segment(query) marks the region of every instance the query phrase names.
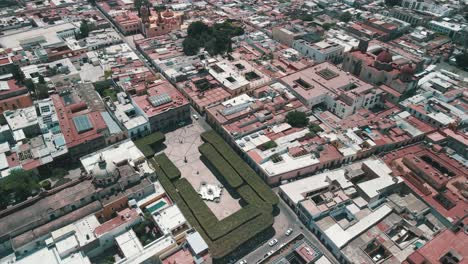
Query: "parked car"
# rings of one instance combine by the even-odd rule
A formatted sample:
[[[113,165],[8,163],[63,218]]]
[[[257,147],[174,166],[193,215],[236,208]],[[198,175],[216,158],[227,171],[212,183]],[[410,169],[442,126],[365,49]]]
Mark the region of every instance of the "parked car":
[[[200,119],[199,118],[197,114],[193,114],[193,118],[196,120]]]
[[[247,261],[246,260],[242,260],[238,263],[241,264],[247,264]]]
[[[293,229],[291,228],[287,229],[287,231],[285,233],[286,236],[288,236],[292,234],[293,233]]]
[[[372,258],[374,262],[376,262],[380,260],[381,258],[382,260],[382,255],[378,254],[377,254]]]
[[[277,239],[273,239],[269,242],[269,246],[271,247],[278,243],[278,240]]]

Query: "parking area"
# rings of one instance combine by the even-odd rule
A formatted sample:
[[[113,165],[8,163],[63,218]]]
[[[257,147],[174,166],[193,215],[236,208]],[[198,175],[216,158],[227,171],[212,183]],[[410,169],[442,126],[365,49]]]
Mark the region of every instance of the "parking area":
[[[201,154],[199,153],[198,148],[203,142],[200,137],[200,134],[206,131],[206,124],[203,124],[204,120],[201,118],[197,120],[193,120],[193,123],[169,132],[165,134],[166,138],[165,143],[166,147],[163,151],[181,172],[182,177],[186,178],[191,183],[195,190],[198,190],[202,182],[210,184],[222,185],[213,173],[200,158]],[[225,189],[223,189],[219,203],[209,201],[205,201],[208,206],[216,216],[220,220],[241,209],[238,199],[234,199]]]

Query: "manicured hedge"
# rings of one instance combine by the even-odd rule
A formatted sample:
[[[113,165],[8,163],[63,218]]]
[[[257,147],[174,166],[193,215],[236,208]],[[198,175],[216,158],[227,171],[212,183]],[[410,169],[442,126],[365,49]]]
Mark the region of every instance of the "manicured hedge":
[[[207,159],[216,169],[224,178],[227,182],[232,188],[236,188],[240,187],[243,183],[242,179],[239,175],[229,164],[222,156],[218,154],[218,153],[212,145],[207,143],[203,143],[199,148],[199,152],[207,158]]]
[[[251,186],[260,197],[265,201],[273,205],[277,205],[279,201],[278,197],[264,181],[258,176],[256,172],[237,155],[234,151],[215,131],[211,130],[200,135],[205,142],[210,143],[226,161],[228,161],[231,165],[238,173],[244,180],[247,184]]]
[[[135,140],[135,144],[142,152],[147,158],[154,156],[155,152],[154,152],[153,148],[160,144],[162,144],[165,140],[165,136],[163,133],[159,132],[155,132],[145,137]]]
[[[204,230],[198,222],[196,218],[192,213],[188,206],[177,191],[173,184],[153,159],[149,160],[155,169],[157,176],[158,174],[158,179],[161,184],[166,192],[172,200],[179,208],[188,222],[190,223],[192,227],[196,229],[201,235],[210,248],[213,246],[212,241],[205,232]]]
[[[184,177],[174,182],[174,185],[185,202],[190,208],[192,212],[202,226],[206,230],[215,225],[219,221],[204,201],[200,197],[199,195],[192,186]]]
[[[212,144],[205,144],[200,147],[200,152],[205,155],[216,168],[220,167],[220,173],[225,177],[227,182],[236,186],[241,186],[236,189],[241,197],[248,204],[241,209],[220,221],[216,217],[192,186],[185,178],[180,178],[180,173],[171,161],[164,155],[159,155],[150,160],[158,176],[160,182],[168,194],[181,211],[187,220],[200,234],[207,243],[210,249],[211,256],[216,259],[220,259],[233,252],[240,246],[273,225],[272,207],[270,203],[265,202],[263,198],[260,198],[260,193],[254,191],[251,184],[253,180],[246,181],[250,185],[242,185],[242,180],[238,168],[234,169],[232,163],[225,160],[213,146]],[[266,185],[255,175],[256,179],[266,187]],[[173,177],[167,176],[169,172]],[[237,181],[241,180],[240,185]]]
[[[229,233],[234,231],[237,227],[258,216],[263,212],[260,208],[255,205],[248,205],[220,221],[219,221],[206,204],[199,196],[190,183],[184,178],[176,181],[174,184],[182,198],[205,231],[212,240],[218,239]]]
[[[216,259],[221,258],[229,254],[234,251],[239,247],[273,225],[273,216],[270,214],[263,214],[240,226],[234,231],[228,234],[221,239],[217,240],[210,248],[211,256]]]
[[[238,193],[245,202],[250,205],[254,205],[265,212],[269,212],[270,213],[272,212],[272,208],[271,204],[264,202],[250,186],[246,185],[243,186],[237,189]]]
[[[170,160],[164,153],[163,153],[154,157],[154,159],[159,165],[169,179],[172,181],[179,179],[181,176],[181,174],[179,170]]]

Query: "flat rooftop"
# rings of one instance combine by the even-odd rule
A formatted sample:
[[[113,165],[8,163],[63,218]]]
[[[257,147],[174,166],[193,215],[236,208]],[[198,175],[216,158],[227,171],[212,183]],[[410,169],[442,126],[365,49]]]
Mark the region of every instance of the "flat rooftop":
[[[156,80],[154,84],[150,84],[147,90],[147,94],[139,96],[132,97],[132,99],[139,107],[145,114],[146,116],[150,118],[166,111],[186,105],[188,102],[186,98],[174,87],[167,81],[160,80]]]
[[[158,226],[162,231],[165,234],[170,234],[174,229],[187,223],[187,221],[180,210],[177,205],[173,205],[171,206],[166,208],[160,211],[155,215],[153,215],[153,218]]]
[[[26,128],[34,125],[38,125],[38,118],[35,107],[31,105],[31,107],[24,108],[16,110],[10,110],[5,112],[4,115],[9,126],[12,131],[16,131],[17,130]]]
[[[40,37],[48,43],[56,43],[62,41],[56,32],[72,29],[76,29],[80,26],[76,26],[71,23],[64,23],[60,24],[43,27],[34,28],[24,31],[19,32],[15,34],[7,35],[0,37],[0,45],[4,48],[15,48],[21,46],[21,43],[28,40]]]
[[[373,88],[373,86],[346,72],[334,65],[328,62],[324,62],[281,78],[281,81],[285,83],[301,97],[307,101],[311,100],[315,98],[327,95],[334,97],[342,93],[346,93],[348,94],[365,92]]]
[[[241,88],[245,88],[250,83],[244,76],[240,75],[233,65],[227,61],[222,61],[214,64],[209,67],[209,73],[220,83],[224,86],[232,93]]]
[[[126,232],[116,237],[115,238],[116,242],[124,256],[128,258],[136,255],[142,251],[143,251],[143,246],[136,235],[132,228]]]
[[[345,230],[337,223],[336,223],[324,231],[325,233],[332,241],[338,248],[342,248],[350,241],[380,221],[386,216],[392,212],[392,208],[385,204],[380,207],[350,227]]]
[[[140,162],[138,161],[144,160],[144,156],[142,152],[136,147],[134,143],[131,139],[128,139],[115,144],[80,158],[80,161],[84,169],[89,173],[95,166],[99,161],[101,157],[108,163],[112,163],[116,164],[120,163],[124,161],[128,161],[130,165],[135,165],[135,162]]]

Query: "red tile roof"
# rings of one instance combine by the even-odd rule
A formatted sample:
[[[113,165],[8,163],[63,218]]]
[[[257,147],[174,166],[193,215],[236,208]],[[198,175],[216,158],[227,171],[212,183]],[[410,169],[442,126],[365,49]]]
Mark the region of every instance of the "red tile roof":
[[[142,109],[148,117],[156,116],[157,115],[172,108],[176,108],[188,104],[187,99],[173,86],[167,81],[160,80],[157,83],[149,85],[150,86],[146,89],[147,94],[140,96],[136,96],[132,98],[138,106]],[[172,101],[158,106],[153,106],[148,99],[152,96],[160,95],[165,93],[171,97]]]
[[[440,259],[447,253],[452,250],[457,254],[461,256],[458,263],[467,263],[468,259],[468,235],[462,230],[455,233],[448,229],[446,229],[427,243],[425,245],[409,256],[407,260],[411,263],[417,264],[428,263],[440,263]]]
[[[131,209],[127,208],[123,210],[119,212],[118,212],[116,217],[104,223],[96,228],[94,232],[95,232],[96,236],[100,236],[106,233],[127,223],[135,221],[139,216],[138,212],[134,209]]]
[[[88,109],[81,111],[73,113],[72,112],[69,105],[67,106],[59,95],[56,94],[51,96],[55,106],[59,120],[60,127],[65,139],[68,148],[70,148],[95,139],[99,137],[104,136],[103,132],[107,127],[105,122],[103,118],[100,113],[96,111],[92,112]],[[78,133],[72,118],[82,115],[86,115],[91,123],[92,127],[89,131]]]

